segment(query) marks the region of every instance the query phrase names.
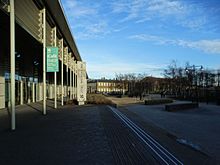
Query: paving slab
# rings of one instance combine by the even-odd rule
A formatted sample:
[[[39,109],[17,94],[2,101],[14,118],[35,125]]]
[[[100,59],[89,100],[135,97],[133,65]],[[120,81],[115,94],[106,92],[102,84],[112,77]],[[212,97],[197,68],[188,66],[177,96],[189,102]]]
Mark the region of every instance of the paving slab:
[[[180,142],[183,142],[190,147],[194,147],[209,155],[218,161],[219,165],[220,163],[220,131],[220,110],[219,106],[213,105],[200,104],[200,107],[195,109],[179,111],[177,112],[168,112],[164,110],[164,105],[128,105],[124,106],[125,110],[133,113],[133,116],[137,115],[140,118],[137,120],[143,120],[149,124],[147,125],[152,125],[156,127],[160,128],[179,139]]]
[[[76,106],[65,106],[56,110],[50,108],[46,116],[41,115],[40,111],[41,103],[36,103],[34,104],[21,106],[17,108],[17,113],[16,117],[17,121],[17,129],[13,132],[9,130],[7,111],[0,111],[0,160],[0,164],[10,165],[15,164],[29,165],[32,164],[66,164],[114,164],[112,153],[106,136],[104,130],[99,113],[99,106],[86,106],[82,107]],[[30,107],[35,107],[35,109]],[[37,112],[37,107],[39,108]]]
[[[46,116],[42,116],[42,103],[40,102],[16,107],[16,115],[17,127],[16,131],[10,131],[10,127],[9,116],[10,112],[6,110],[0,110],[0,164],[14,165],[21,164],[25,165],[28,164],[59,164],[112,164],[148,164],[153,165],[158,163],[151,153],[149,149],[144,146],[137,136],[116,117],[112,113],[106,105],[90,105],[80,106],[72,105],[58,106],[58,110],[53,108],[53,101],[48,101],[47,104],[48,112]],[[154,136],[158,137],[158,140],[162,142],[172,151],[180,151],[183,153],[190,153],[188,156],[180,157],[184,162],[200,164],[215,164],[214,161],[210,161],[208,155],[202,155],[186,147],[177,148],[177,142],[167,137],[166,131],[160,129],[151,122],[145,122],[147,121],[143,116],[147,114],[143,113],[141,117],[136,111],[141,111],[139,106],[147,107],[144,105],[131,104],[130,108],[124,107],[120,110],[136,123],[141,125],[145,130],[150,132]],[[192,158],[192,156],[199,157],[196,159]],[[132,109],[132,106],[136,107],[136,110]],[[158,115],[159,118],[164,115]],[[159,114],[160,112],[154,111]]]
[[[53,101],[47,101],[48,109],[46,117],[42,115],[42,102],[26,105],[16,107],[16,131],[10,131],[9,114],[6,109],[0,111],[0,164],[15,165],[20,164],[24,165],[37,164],[57,164],[65,165],[72,164],[117,164],[121,165],[128,164],[159,164],[142,144],[136,136],[116,117],[112,113],[106,105],[87,105],[83,106],[67,105],[63,107],[59,106],[57,110],[53,109]]]

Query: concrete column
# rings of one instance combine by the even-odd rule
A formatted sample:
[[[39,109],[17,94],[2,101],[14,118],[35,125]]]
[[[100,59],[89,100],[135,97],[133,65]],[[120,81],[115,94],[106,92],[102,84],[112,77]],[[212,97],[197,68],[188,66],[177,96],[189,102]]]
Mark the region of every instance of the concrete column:
[[[5,108],[5,78],[2,76],[0,76],[0,109],[3,108]]]
[[[30,99],[31,95],[31,84],[28,80],[28,85],[27,90],[28,94],[27,92],[28,100],[28,104],[32,103],[31,102],[31,97]]]
[[[63,88],[64,90],[64,94],[63,92],[65,98],[67,95],[67,90],[65,85]]]
[[[75,97],[77,100],[77,72],[75,75]]]
[[[43,84],[41,84],[43,83],[39,84],[39,101],[42,101],[43,99]]]
[[[59,90],[58,94],[59,92],[59,99],[61,99],[62,95],[62,86],[60,85],[58,89]]]
[[[39,100],[39,83],[37,83],[36,86],[36,102],[40,101]]]
[[[11,105],[11,98],[10,100],[11,96],[11,83],[9,82],[7,82],[7,87],[9,87],[5,90],[9,92],[6,93],[8,94],[7,101],[8,101],[8,105],[7,105],[10,109]]]
[[[48,86],[49,92],[49,97],[48,95],[49,99],[53,99],[54,97],[54,85],[49,84]]]
[[[77,84],[77,75],[76,77],[77,73],[77,63],[78,62],[74,61],[74,98],[77,99],[77,86],[76,88]]]
[[[69,78],[68,78],[68,64],[66,65],[66,75],[67,75],[67,78],[66,78],[67,82],[66,82],[67,83],[66,86],[67,86],[67,88],[66,89],[67,96],[66,96],[66,101],[68,101],[68,98],[69,96],[68,96],[69,94],[68,94]],[[67,62],[68,63],[68,62]]]
[[[20,105],[23,105],[24,98],[23,89],[23,81],[21,79],[20,84]]]
[[[58,84],[57,89],[57,99],[59,99],[60,93],[60,86]]]
[[[35,97],[36,102],[39,101],[39,83],[36,83],[36,93],[35,91],[36,95],[36,99]]]
[[[35,100],[35,83],[33,81],[32,86],[32,101],[34,104]]]
[[[74,79],[74,69],[72,72],[72,98],[75,99],[75,95],[74,97],[75,93],[74,84],[75,84]]]
[[[71,67],[69,72],[70,74],[70,83],[69,87],[70,91],[70,100],[72,100],[72,74]]]

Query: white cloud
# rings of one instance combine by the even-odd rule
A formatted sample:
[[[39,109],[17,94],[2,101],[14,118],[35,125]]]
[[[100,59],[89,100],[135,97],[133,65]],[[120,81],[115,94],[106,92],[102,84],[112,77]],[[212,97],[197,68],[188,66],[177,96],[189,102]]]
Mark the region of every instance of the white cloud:
[[[92,23],[87,26],[85,24],[81,30],[81,31],[76,34],[76,38],[81,39],[81,40],[84,39],[101,38],[105,36],[106,34],[110,33],[110,29],[108,27],[108,23],[105,21],[99,21],[99,22],[92,24]]]
[[[78,1],[72,0],[66,0],[62,2],[64,3],[63,4],[65,8],[65,9],[69,16],[75,18],[73,19],[85,16],[89,16],[90,14],[90,16],[96,14],[96,10],[95,9],[91,7],[87,7],[82,4],[78,3]]]
[[[105,62],[101,63],[89,63],[88,62],[87,67],[89,74],[89,76],[93,77],[93,74],[98,75],[99,79],[101,77],[108,77],[113,78],[115,75],[115,73],[145,73],[150,75],[159,76],[157,77],[161,76],[161,74],[163,71],[165,67],[166,69],[167,64],[160,64],[162,65],[156,64],[139,63],[135,63],[117,62],[112,63],[114,62],[108,63]]]
[[[90,3],[88,0],[88,4],[86,1],[70,0],[62,0],[65,11],[68,17],[68,19],[71,25],[71,28],[74,29],[75,34],[74,34],[76,39],[80,39],[82,40],[95,38],[99,38],[104,36],[110,32],[109,29],[108,20],[104,19],[100,13],[100,9],[101,9],[100,5],[97,3]]]
[[[198,49],[206,53],[216,54],[220,54],[220,39],[207,40],[189,41],[185,40],[181,40],[169,39],[158,36],[142,34],[138,35],[134,35],[129,37],[130,39],[134,39],[146,41],[153,42],[154,44],[167,45],[173,45],[180,46],[188,48]]]
[[[187,3],[183,1],[173,0],[140,0],[121,0],[114,2],[112,4],[112,12],[115,13],[122,13],[127,15],[119,22],[124,22],[133,20],[136,23],[142,23],[147,21],[159,19],[161,23],[164,21],[166,22],[167,19],[171,19],[177,25],[178,25],[189,28],[190,29],[197,30],[207,23],[207,19],[205,15],[204,11],[202,7],[196,4],[187,4]]]
[[[156,14],[157,15],[167,15],[182,14],[186,12],[186,6],[182,3],[180,1],[172,0],[147,0],[149,1],[143,0],[132,0],[128,1],[117,1],[112,3],[112,9],[114,13],[128,13],[127,19],[138,18],[142,18],[146,15],[150,15],[152,16]]]
[[[129,6],[128,3],[118,0],[119,1],[113,1],[111,4],[112,7],[112,11],[113,13],[117,13],[126,12],[126,10]]]
[[[179,1],[162,0],[151,0],[153,1],[149,1],[147,9],[149,11],[156,12],[160,12],[161,14],[165,14],[167,15],[172,14],[170,15],[184,13],[186,12],[186,7]]]
[[[97,33],[105,33],[108,25],[107,22],[103,21],[97,23],[95,24],[90,25],[92,26],[86,27],[87,30],[91,32],[96,34]]]
[[[129,37],[130,39],[134,39],[146,41],[152,41],[156,44],[162,44],[160,45],[167,44],[175,44],[175,40],[172,40],[157,36],[144,34],[140,34],[138,35],[134,35]]]
[[[106,35],[114,32],[118,32],[117,29],[122,29],[123,31],[123,26],[131,26],[125,23],[129,22],[134,23],[141,23],[148,22],[147,27],[151,25],[161,28],[167,26],[170,28],[177,26],[189,29],[194,31],[205,30],[206,33],[208,28],[209,30],[215,30],[214,24],[209,22],[210,18],[208,14],[207,9],[200,2],[196,3],[180,0],[118,0],[104,1],[100,0],[96,1],[82,0],[84,1],[76,0],[61,0],[71,24],[74,30],[76,38],[81,39],[89,39],[93,38],[102,37]],[[145,24],[142,25],[144,29]],[[166,23],[169,22],[169,25]]]
[[[207,53],[218,54],[220,54],[220,39],[217,39],[213,40],[206,40],[192,41],[188,41],[180,40],[176,43],[178,43],[178,45],[186,47],[199,49]]]
[[[194,17],[196,18],[191,17],[191,19],[187,19],[183,20],[185,19],[179,19],[182,20],[178,23],[180,24],[184,27],[187,27],[194,30],[198,30],[202,28],[207,22],[207,20],[205,16],[201,16],[203,17]]]

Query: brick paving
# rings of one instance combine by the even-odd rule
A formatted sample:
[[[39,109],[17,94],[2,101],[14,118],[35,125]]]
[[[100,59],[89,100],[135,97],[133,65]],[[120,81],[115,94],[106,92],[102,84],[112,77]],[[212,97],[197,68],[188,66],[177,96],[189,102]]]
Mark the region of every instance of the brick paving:
[[[45,116],[42,115],[42,103],[35,103],[16,107],[16,114],[17,128],[15,132],[10,131],[9,114],[7,110],[0,110],[0,165],[15,165],[19,164],[26,165],[44,164],[49,165],[86,164],[138,164],[149,164],[151,165],[158,164],[155,158],[150,153],[149,149],[145,147],[134,134],[113,115],[105,105],[89,105],[81,106],[71,105],[59,106],[57,110],[53,109],[53,102],[48,100],[48,114]],[[140,125],[147,131],[150,131],[154,137],[154,134],[161,143],[161,141],[172,151],[176,151],[182,160],[188,164],[199,164],[215,164],[215,162],[209,160],[207,156],[175,143],[176,141],[167,136],[166,132],[144,121],[136,115],[120,108],[123,113]]]
[[[100,108],[96,106],[87,107],[68,106],[55,110],[51,108],[46,116],[41,115],[38,110],[40,110],[41,104],[35,103],[30,106],[26,105],[19,107],[17,111],[17,129],[14,133],[9,130],[7,111],[3,110],[0,111],[0,164],[2,165],[23,164],[21,165],[29,164],[27,165],[34,164],[66,164],[114,164],[114,160],[112,154],[106,135],[105,135],[98,109]]]
[[[164,111],[164,105],[157,105],[147,106],[142,102],[135,102],[135,98],[131,98],[125,97],[122,98],[108,97],[119,106],[117,108],[133,121],[144,129],[160,142],[160,143],[179,157],[187,164],[219,164],[220,160],[219,153],[219,126],[219,106],[213,105],[207,105],[203,103],[200,104],[200,108],[190,110],[175,112],[172,113]],[[177,139],[187,139],[188,144],[192,144],[200,147],[198,151],[188,145],[181,144],[177,142]],[[183,101],[175,101],[175,103],[183,103]]]
[[[9,118],[7,110],[0,110],[0,164],[6,165],[20,164],[24,165],[37,164],[66,164],[64,165],[73,164],[157,164],[156,160],[152,157],[146,148],[144,148],[138,139],[134,136],[130,130],[126,127],[108,110],[107,106],[97,106],[87,105],[83,106],[67,105],[63,107],[59,107],[57,110],[53,109],[53,102],[48,100],[48,114],[44,117],[41,112],[42,107],[42,103],[34,103],[34,104],[18,106],[16,109],[17,128],[15,132],[10,131]]]
[[[116,164],[138,164],[136,165],[143,164],[158,164],[158,162],[154,159],[149,150],[145,146],[131,131],[122,121],[115,117],[113,115],[105,105],[100,113],[102,118],[104,128],[107,136],[109,140],[110,147],[111,147],[114,159]]]

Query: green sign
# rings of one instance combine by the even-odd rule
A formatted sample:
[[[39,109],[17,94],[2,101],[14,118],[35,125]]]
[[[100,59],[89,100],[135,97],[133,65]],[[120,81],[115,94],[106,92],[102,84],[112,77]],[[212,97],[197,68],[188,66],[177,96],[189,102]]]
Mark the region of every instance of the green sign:
[[[46,49],[47,61],[46,59],[47,63],[46,68],[47,68],[47,72],[59,72],[59,68],[58,53],[58,47],[47,47]]]

